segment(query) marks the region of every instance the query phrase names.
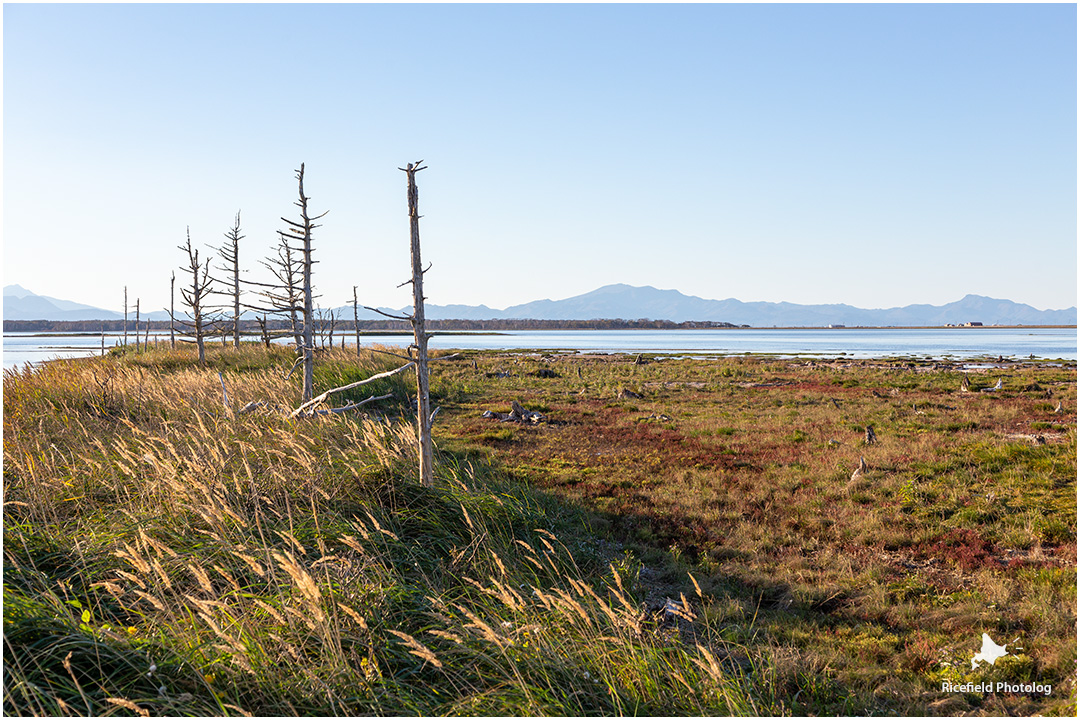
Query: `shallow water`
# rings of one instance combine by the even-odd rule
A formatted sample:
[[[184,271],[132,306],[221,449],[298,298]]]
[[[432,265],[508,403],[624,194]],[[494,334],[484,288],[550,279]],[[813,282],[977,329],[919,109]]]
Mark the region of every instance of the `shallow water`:
[[[466,333],[436,334],[431,343],[432,349],[513,349],[564,350],[585,352],[706,354],[713,355],[772,354],[784,356],[869,358],[902,357],[917,359],[1025,359],[1029,358],[1077,360],[1077,332],[1075,328],[982,328],[711,329],[691,330],[546,330],[506,331],[495,334]],[[81,357],[101,353],[101,335],[65,334],[5,333],[3,347],[4,369],[61,357]],[[405,347],[413,341],[410,334],[361,336],[361,342]],[[106,349],[122,342],[120,335],[108,334],[105,338]],[[151,342],[168,342],[168,335],[150,334]],[[352,343],[352,334],[345,341]]]

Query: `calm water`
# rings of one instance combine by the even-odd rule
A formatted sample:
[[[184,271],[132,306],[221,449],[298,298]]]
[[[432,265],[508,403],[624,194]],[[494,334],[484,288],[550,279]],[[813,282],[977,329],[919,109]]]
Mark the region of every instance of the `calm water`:
[[[991,357],[1077,360],[1077,332],[1075,328],[943,328],[921,329],[850,329],[777,329],[508,331],[497,335],[470,334],[438,335],[431,340],[431,348],[575,350],[585,352],[641,353],[648,352],[729,355],[749,353],[791,356],[872,358],[885,357],[940,358],[961,359]],[[4,369],[59,357],[78,357],[100,353],[101,336],[61,335],[42,336],[25,333],[4,334],[3,353]],[[407,347],[412,336],[362,336],[361,341]],[[117,335],[106,335],[106,349],[120,341]]]

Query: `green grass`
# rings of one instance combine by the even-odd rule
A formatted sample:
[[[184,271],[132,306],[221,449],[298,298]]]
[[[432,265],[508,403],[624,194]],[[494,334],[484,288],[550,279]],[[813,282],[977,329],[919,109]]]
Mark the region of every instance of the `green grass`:
[[[441,374],[439,383],[463,383],[467,375],[515,367],[514,376],[493,379],[448,409],[442,430],[445,443],[479,448],[493,427],[478,414],[505,398],[548,407],[553,425],[521,430],[497,447],[497,457],[532,483],[593,514],[592,531],[626,548],[661,575],[673,565],[689,567],[714,602],[752,609],[753,633],[735,633],[750,657],[767,658],[785,708],[804,714],[1072,714],[1075,707],[1076,419],[1075,365],[1047,367],[1024,363],[984,373],[964,371],[960,364],[895,361],[791,362],[765,358],[659,359],[644,366],[617,356],[581,356],[542,360],[562,378],[538,382],[528,374],[542,361],[525,356],[490,354],[475,369],[459,367]],[[1008,672],[1055,686],[1051,696],[944,697],[940,681],[982,677],[969,666],[984,631],[1017,647]],[[633,388],[646,397],[631,402],[616,399],[619,388]],[[861,456],[870,466],[865,475],[851,478]],[[866,445],[865,426],[873,425],[879,441]],[[1002,378],[1004,391],[979,394]],[[960,391],[963,374],[971,375],[971,392]],[[1043,445],[1023,438],[1040,432]],[[1053,413],[1060,400],[1066,414]]]

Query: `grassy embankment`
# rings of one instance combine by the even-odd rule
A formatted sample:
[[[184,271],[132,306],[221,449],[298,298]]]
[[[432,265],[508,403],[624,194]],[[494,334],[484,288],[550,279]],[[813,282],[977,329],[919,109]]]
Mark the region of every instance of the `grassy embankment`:
[[[280,379],[290,356],[247,347],[240,356],[215,348],[210,371],[164,351],[51,365],[32,375],[5,375],[5,711],[304,714],[837,714],[1073,713],[1075,709],[1076,369],[1016,365],[972,375],[971,392],[961,392],[958,368],[884,363],[798,363],[757,358],[663,359],[637,366],[631,358],[549,357],[486,353],[433,366],[440,465],[435,489],[417,487],[407,405],[382,408],[383,417],[290,421],[273,412],[236,417],[223,409],[216,369],[223,369],[234,407],[255,398],[295,407],[297,388]],[[321,390],[385,369],[384,361],[334,351],[320,372]],[[1052,695],[941,693],[940,683],[988,679],[1052,684]],[[526,427],[479,418],[481,409],[508,411],[511,398],[549,415],[550,423]],[[969,662],[985,631],[1010,648],[1010,656],[973,671]],[[404,399],[408,381],[400,376],[353,399],[393,389]],[[662,612],[666,598],[689,600],[687,617]],[[869,465],[862,477],[850,477],[861,455]],[[872,425],[879,441],[865,445],[866,425]]]
[[[239,353],[212,347],[209,370],[195,368],[190,354],[161,350],[49,364],[34,373],[4,373],[4,709],[6,714],[333,715],[527,714],[531,715],[772,713],[784,709],[773,693],[768,666],[732,660],[746,654],[703,614],[708,604],[694,594],[685,613],[652,615],[640,609],[643,590],[606,543],[582,531],[585,516],[518,482],[487,458],[443,447],[434,489],[418,486],[405,378],[398,376],[352,399],[393,390],[403,401],[368,417],[335,417],[293,421],[272,410],[240,416],[225,409],[217,371],[221,369],[234,408],[258,398],[287,408],[297,405],[297,382],[281,379],[292,354],[250,346]],[[336,350],[324,356],[317,375],[318,392],[386,369],[386,361]],[[447,399],[460,389],[443,382],[436,391]]]

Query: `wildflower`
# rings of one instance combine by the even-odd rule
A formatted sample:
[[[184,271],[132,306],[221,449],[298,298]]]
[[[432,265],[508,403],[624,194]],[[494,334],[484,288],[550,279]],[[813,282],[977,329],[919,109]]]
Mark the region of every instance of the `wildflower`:
[[[152,662],[150,666],[149,671],[147,674],[147,677],[150,677],[156,672],[157,668],[156,663]]]

